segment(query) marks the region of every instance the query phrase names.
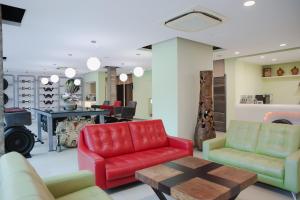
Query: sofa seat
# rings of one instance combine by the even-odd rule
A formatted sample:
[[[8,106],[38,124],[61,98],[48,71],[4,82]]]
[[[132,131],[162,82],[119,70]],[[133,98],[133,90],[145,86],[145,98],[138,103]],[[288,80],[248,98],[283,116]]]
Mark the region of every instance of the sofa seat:
[[[283,159],[257,154],[250,152],[242,151],[230,148],[223,148],[219,149],[213,150],[209,153],[209,159],[219,163],[225,163],[225,164],[237,167],[246,169],[252,171],[256,173],[263,174],[273,177],[283,179],[284,177],[284,168],[285,162]]]
[[[143,169],[152,166],[165,162],[177,159],[190,155],[187,150],[180,149],[172,147],[163,147],[154,149],[118,156],[106,159],[105,161],[106,175],[106,179],[109,181],[116,180],[122,178],[133,176],[137,170]]]
[[[98,200],[107,199],[107,194],[103,191],[98,188],[100,187],[94,186],[92,187],[86,188],[76,192],[74,192],[59,198],[56,199],[59,200],[81,200],[85,199],[92,200]]]

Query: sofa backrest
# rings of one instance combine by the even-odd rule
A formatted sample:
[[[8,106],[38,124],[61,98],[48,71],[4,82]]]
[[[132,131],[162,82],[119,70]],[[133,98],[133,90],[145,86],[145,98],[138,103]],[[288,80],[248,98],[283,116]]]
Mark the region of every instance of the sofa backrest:
[[[226,134],[226,142],[225,146],[228,147],[245,151],[254,152],[255,152],[258,139],[258,136],[261,123],[257,122],[240,121],[236,120],[231,120],[229,128]]]
[[[262,124],[260,129],[258,143],[256,150],[257,153],[271,156],[280,158],[284,158],[291,154],[292,153],[298,150],[300,145],[300,127],[299,125],[277,124],[272,123],[268,124]]]
[[[121,122],[123,123],[104,124],[88,125],[83,128],[82,131],[85,143],[89,150],[96,153],[105,158],[126,154],[134,152],[134,148],[132,142],[130,131],[128,125],[129,124],[125,122]]]
[[[54,200],[53,196],[50,192],[45,184],[25,158],[20,154],[15,152],[11,152],[2,156],[0,160],[0,199],[7,200]]]
[[[161,147],[168,146],[168,140],[167,135],[164,128],[163,122],[160,120],[146,120],[148,121],[144,121],[128,122],[131,133],[133,143],[135,151],[141,151],[149,149],[157,148]]]

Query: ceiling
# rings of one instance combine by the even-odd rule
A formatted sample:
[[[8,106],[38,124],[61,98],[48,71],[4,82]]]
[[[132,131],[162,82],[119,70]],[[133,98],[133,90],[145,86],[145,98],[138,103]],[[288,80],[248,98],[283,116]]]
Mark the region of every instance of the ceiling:
[[[264,65],[268,65],[285,63],[294,62],[300,61],[300,48],[299,48],[291,50],[283,51],[282,51],[270,53],[257,55],[240,58],[240,60],[251,63],[255,64]]]
[[[55,67],[60,66],[74,67],[81,73],[87,72],[86,63],[87,58],[91,56],[99,56],[104,66],[118,66],[129,71],[132,67],[139,66],[151,68],[151,52],[138,50],[141,47],[176,37],[181,37],[200,42],[220,47],[226,50],[214,52],[214,59],[218,59],[255,54],[289,48],[300,47],[300,28],[299,24],[300,14],[300,0],[256,0],[256,4],[252,7],[243,7],[243,0],[153,0],[116,0],[112,1],[106,0],[88,0],[84,1],[74,0],[28,0],[24,1],[14,0],[0,0],[0,3],[25,8],[26,12],[21,26],[3,25],[4,55],[8,58],[4,63],[4,69],[9,71],[32,72],[42,71],[46,73],[58,72]],[[163,22],[180,14],[197,7],[206,8],[224,17],[224,22],[220,25],[199,32],[187,33],[173,30],[164,26]],[[286,47],[279,47],[280,43],[288,43]],[[96,40],[97,44],[92,44],[90,40]],[[235,51],[239,51],[240,55],[235,55]]]

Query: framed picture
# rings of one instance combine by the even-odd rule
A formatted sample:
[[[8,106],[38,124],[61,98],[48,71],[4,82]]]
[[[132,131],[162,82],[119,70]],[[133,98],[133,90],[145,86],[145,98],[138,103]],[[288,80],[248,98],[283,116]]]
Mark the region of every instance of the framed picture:
[[[263,77],[271,77],[272,75],[272,68],[268,67],[267,68],[263,68]]]

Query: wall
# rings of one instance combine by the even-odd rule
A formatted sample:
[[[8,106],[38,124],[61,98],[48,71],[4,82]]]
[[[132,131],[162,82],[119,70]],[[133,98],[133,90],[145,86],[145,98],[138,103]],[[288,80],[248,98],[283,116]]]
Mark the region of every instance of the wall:
[[[152,85],[153,119],[163,119],[164,125],[168,133],[168,134],[176,136],[177,134],[178,126],[177,122],[178,116],[178,100],[177,98],[178,94],[177,77],[178,73],[177,68],[177,39],[171,39],[152,46]]]
[[[145,71],[143,76],[141,77],[137,77],[133,76],[133,100],[137,102],[137,106],[136,111],[135,118],[145,119],[149,119],[153,118],[149,115],[150,113],[149,99],[152,98],[152,72],[151,70],[149,71]]]
[[[291,78],[281,78],[263,79],[263,92],[273,94],[272,103],[275,104],[299,104],[300,100],[300,89],[299,85],[300,81],[300,77],[293,77]],[[272,71],[273,76],[276,76],[276,72],[279,67],[281,67],[285,72],[284,76],[285,75],[290,75],[291,73],[290,69],[296,66],[300,69],[300,62],[294,62],[292,63],[281,64],[275,65],[271,65]]]
[[[91,72],[83,75],[84,82],[96,82],[96,103],[98,104],[102,104],[105,99],[105,84],[106,86],[105,80],[106,74],[103,72]]]
[[[229,127],[229,122],[234,119],[237,119],[236,110],[237,104],[239,104],[241,94],[242,95],[247,95],[247,94],[251,95],[258,94],[262,93],[262,88],[263,88],[262,84],[261,71],[261,66],[241,61],[241,60],[233,58],[234,59],[226,59],[225,62],[226,85],[227,111],[227,127]]]

